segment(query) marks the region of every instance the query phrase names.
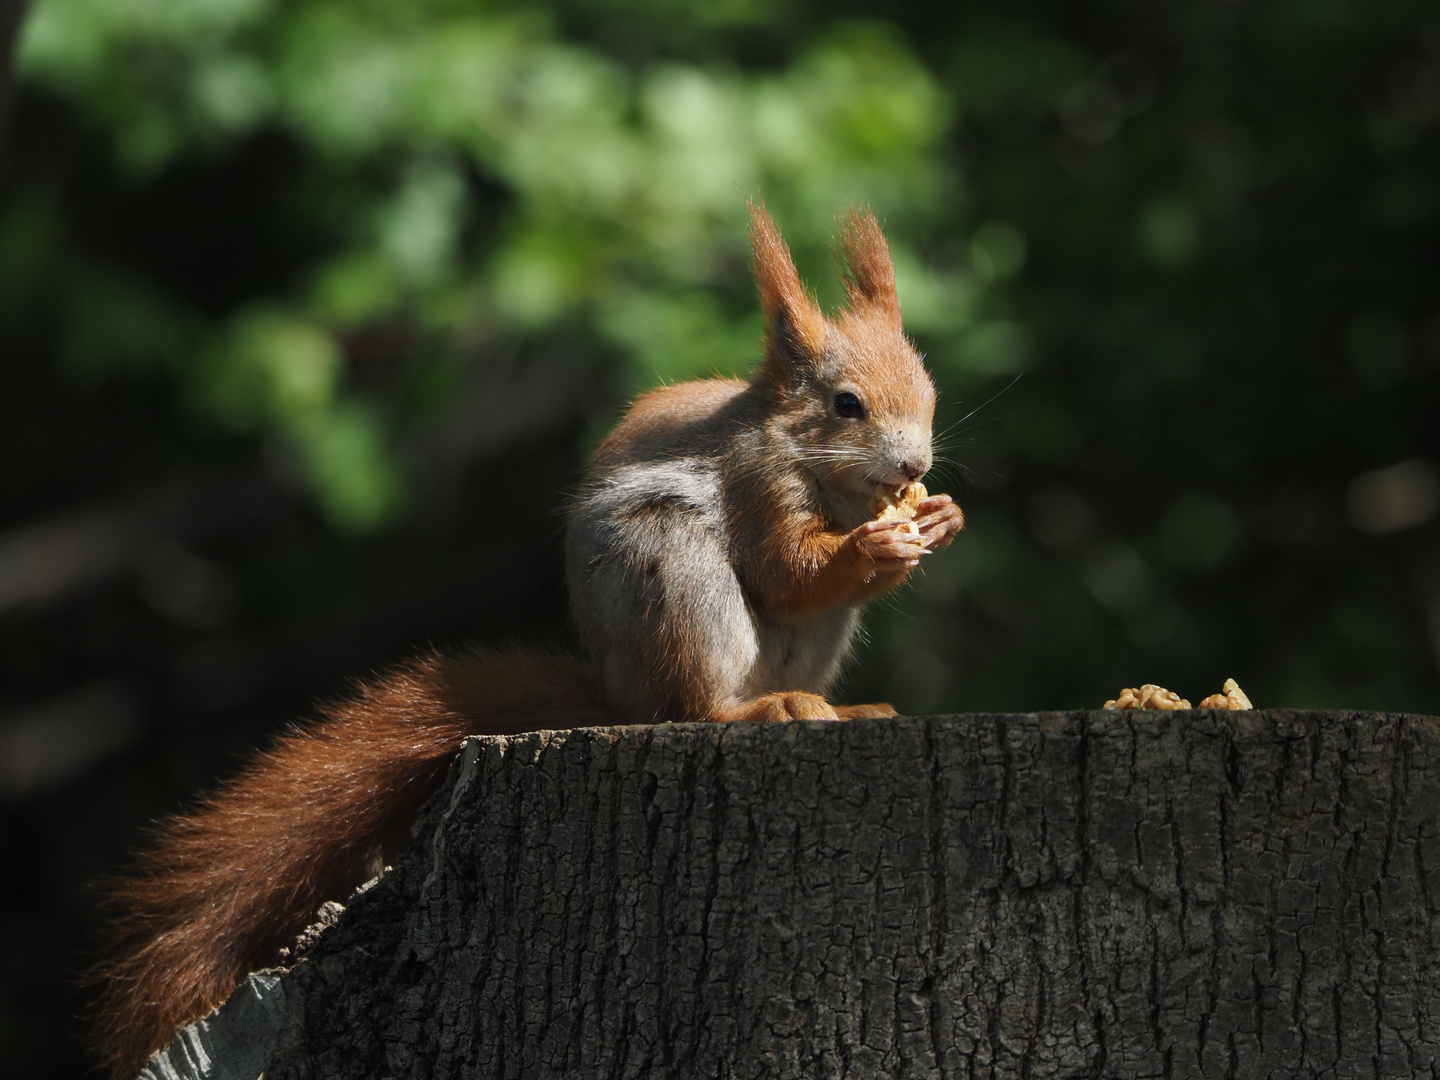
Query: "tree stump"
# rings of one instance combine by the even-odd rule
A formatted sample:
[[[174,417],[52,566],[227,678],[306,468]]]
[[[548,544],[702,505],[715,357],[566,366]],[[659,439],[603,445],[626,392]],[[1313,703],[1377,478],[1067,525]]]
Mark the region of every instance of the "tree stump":
[[[631,727],[470,739],[450,784],[422,816],[410,854],[359,897],[284,978],[277,1017],[265,1080],[350,1080],[412,1077],[549,1078],[1274,1077],[1412,1077],[1439,1072],[1440,720],[1376,713],[1187,711],[944,716],[856,722]]]

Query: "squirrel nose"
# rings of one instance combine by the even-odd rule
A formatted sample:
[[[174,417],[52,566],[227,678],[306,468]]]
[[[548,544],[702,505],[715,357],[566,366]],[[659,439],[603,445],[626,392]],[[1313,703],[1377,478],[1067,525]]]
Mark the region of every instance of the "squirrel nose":
[[[900,469],[908,479],[912,481],[918,479],[927,470],[923,463],[912,460],[906,460],[900,463]]]

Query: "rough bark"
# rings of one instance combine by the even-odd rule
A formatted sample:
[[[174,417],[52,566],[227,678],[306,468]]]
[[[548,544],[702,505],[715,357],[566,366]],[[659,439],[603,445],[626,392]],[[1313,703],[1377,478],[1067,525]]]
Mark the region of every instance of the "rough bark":
[[[357,900],[284,979],[285,1004],[266,1080],[450,1077],[511,1078],[1412,1077],[1440,1072],[1440,970],[1435,963],[1440,893],[1440,720],[1396,715],[1275,711],[978,715],[849,722],[618,728],[471,740],[449,790],[429,808],[409,856]]]

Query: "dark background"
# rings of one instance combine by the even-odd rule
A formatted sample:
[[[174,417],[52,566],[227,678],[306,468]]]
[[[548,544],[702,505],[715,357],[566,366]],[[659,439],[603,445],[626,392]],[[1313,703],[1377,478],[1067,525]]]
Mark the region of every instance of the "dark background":
[[[1439,239],[1440,21],[1431,2],[1335,0],[865,5],[789,0],[578,0],[486,5],[449,0],[175,0],[163,5],[36,0],[20,34],[0,180],[0,1060],[12,1078],[81,1075],[74,974],[95,944],[95,878],[116,868],[153,820],[226,773],[269,733],[359,677],[430,644],[569,641],[559,563],[562,504],[588,448],[639,387],[751,364],[761,335],[745,251],[744,198],[763,194],[824,303],[839,296],[826,246],[838,209],[869,202],[891,236],[907,323],[941,384],[945,463],[933,485],[960,498],[970,527],[910,591],[875,608],[846,690],[911,712],[1096,707],[1122,687],[1154,680],[1197,700],[1234,675],[1257,704],[1440,712]]]

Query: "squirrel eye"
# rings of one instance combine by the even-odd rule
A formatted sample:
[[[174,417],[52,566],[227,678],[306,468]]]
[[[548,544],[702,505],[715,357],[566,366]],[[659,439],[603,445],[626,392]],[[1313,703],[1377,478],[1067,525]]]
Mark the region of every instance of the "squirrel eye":
[[[859,419],[864,418],[865,412],[863,404],[858,396],[850,392],[841,392],[836,394],[833,402],[836,413],[841,417]]]

